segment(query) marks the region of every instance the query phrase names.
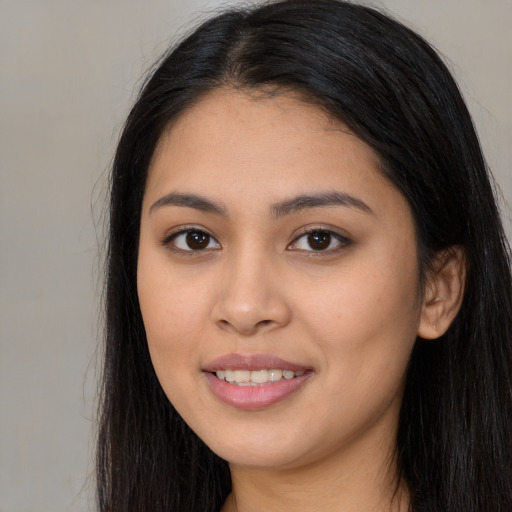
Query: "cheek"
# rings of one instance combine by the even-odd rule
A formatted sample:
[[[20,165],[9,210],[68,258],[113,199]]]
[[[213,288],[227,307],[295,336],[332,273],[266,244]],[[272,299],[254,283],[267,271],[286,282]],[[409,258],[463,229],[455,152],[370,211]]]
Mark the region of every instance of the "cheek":
[[[382,259],[380,267],[375,261],[370,261],[349,272],[342,272],[334,279],[308,285],[308,295],[301,301],[304,306],[299,316],[304,319],[304,329],[312,338],[317,340],[326,356],[325,363],[327,367],[338,367],[340,372],[334,373],[348,385],[352,382],[366,382],[369,390],[374,384],[382,384],[386,381],[395,386],[402,378],[415,340],[420,318],[419,283],[416,265],[412,264],[382,266]]]
[[[418,287],[416,283],[416,276],[403,274],[393,276],[389,273],[374,273],[365,271],[356,274],[344,275],[337,279],[330,279],[325,285],[315,286],[308,286],[307,304],[303,316],[307,317],[323,331],[328,339],[337,339],[361,332],[374,333],[395,332],[398,338],[402,329],[410,330],[418,321],[420,308]]]
[[[200,293],[197,288],[180,279],[179,273],[173,271],[166,259],[146,254],[142,250],[139,256],[137,283],[139,301],[150,353],[155,370],[161,382],[165,383],[183,367],[182,363],[188,361],[197,348],[197,344],[192,340],[198,340],[204,329],[206,298],[204,293]]]

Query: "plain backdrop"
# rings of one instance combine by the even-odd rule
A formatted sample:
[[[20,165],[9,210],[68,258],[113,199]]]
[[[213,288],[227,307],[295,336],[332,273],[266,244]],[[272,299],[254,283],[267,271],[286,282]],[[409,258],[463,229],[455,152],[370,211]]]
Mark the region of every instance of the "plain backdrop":
[[[83,512],[94,509],[92,480],[88,477],[93,469],[95,388],[97,375],[95,352],[100,335],[101,255],[106,176],[121,125],[144,74],[159,53],[202,18],[197,12],[211,10],[222,2],[190,0],[0,0],[0,244],[1,248],[0,347],[0,512]],[[512,80],[512,0],[376,0],[372,4],[384,7],[428,38],[445,57],[458,80],[474,118],[489,163],[501,187],[505,200],[512,204],[512,102],[510,92]],[[511,231],[510,210],[502,203],[509,235]]]

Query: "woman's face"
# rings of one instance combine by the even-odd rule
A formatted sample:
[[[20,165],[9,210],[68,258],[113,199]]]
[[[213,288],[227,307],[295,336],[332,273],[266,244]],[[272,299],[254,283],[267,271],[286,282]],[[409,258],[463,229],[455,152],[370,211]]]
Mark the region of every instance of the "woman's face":
[[[271,98],[227,90],[213,92],[187,111],[162,137],[151,164],[143,202],[138,265],[138,293],[152,361],[164,391],[186,422],[215,452],[233,464],[267,468],[291,468],[328,458],[342,457],[353,450],[381,450],[393,446],[407,365],[420,322],[422,301],[413,218],[406,200],[379,170],[376,154],[341,124],[331,120],[317,108],[283,95]]]

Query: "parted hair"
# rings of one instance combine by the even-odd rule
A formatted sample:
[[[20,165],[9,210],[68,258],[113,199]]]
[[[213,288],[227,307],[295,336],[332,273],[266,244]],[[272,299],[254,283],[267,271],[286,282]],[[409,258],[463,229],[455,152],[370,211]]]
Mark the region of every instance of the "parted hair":
[[[97,453],[97,501],[100,512],[218,512],[231,489],[228,463],[214,454],[185,424],[163,392],[152,367],[137,296],[136,275],[141,206],[150,160],[163,131],[204,95],[221,88],[272,93],[290,91],[344,123],[378,154],[381,170],[408,201],[414,216],[422,271],[426,272],[434,255],[455,245],[463,249],[467,270],[464,298],[459,312],[448,331],[436,341],[417,339],[409,365],[396,442],[399,476],[410,490],[411,512],[512,512],[512,288],[510,252],[500,219],[491,176],[487,168],[473,124],[457,86],[442,59],[423,38],[379,10],[339,0],[284,0],[247,7],[226,9],[205,22],[164,55],[146,81],[125,123],[111,171],[109,229],[105,295],[106,325]]]

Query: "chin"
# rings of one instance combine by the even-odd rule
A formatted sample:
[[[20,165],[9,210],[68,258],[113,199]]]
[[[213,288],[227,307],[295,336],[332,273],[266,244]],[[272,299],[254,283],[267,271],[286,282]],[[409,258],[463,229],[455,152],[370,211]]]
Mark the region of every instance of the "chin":
[[[273,469],[277,470],[290,468],[299,464],[300,456],[295,449],[293,454],[281,449],[263,448],[260,446],[246,446],[244,447],[222,447],[218,450],[212,450],[218,455],[225,460],[232,466],[247,467],[257,469]]]
[[[315,441],[311,440],[311,447],[304,443],[304,436],[293,436],[288,432],[268,426],[248,433],[247,429],[237,428],[237,433],[225,431],[223,435],[217,436],[208,435],[202,438],[212,451],[231,465],[246,467],[266,469],[287,469],[311,462],[319,450],[315,448]],[[237,434],[243,432],[242,436]]]

